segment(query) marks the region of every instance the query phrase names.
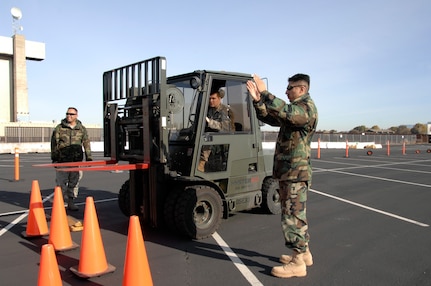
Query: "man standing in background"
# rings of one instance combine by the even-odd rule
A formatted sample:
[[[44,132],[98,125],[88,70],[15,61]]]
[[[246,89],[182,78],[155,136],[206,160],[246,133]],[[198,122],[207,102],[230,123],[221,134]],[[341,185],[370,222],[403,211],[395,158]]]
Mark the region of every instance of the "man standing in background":
[[[76,162],[83,161],[84,157],[83,147],[84,148],[86,161],[92,161],[91,150],[87,130],[78,119],[78,110],[74,107],[69,107],[66,113],[66,117],[54,129],[51,140],[51,158],[53,163]],[[56,184],[61,187],[65,201],[69,210],[76,211],[79,209],[74,203],[74,199],[77,198],[79,190],[79,183],[82,177],[82,171],[68,172],[56,171]]]

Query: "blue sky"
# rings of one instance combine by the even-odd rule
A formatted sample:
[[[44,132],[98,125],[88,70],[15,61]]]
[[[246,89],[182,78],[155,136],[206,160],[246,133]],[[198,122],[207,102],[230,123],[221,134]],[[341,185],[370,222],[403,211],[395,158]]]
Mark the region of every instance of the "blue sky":
[[[348,131],[359,125],[389,127],[404,124],[427,123],[431,120],[431,5],[429,0],[394,1],[380,0],[346,1],[336,0],[283,1],[279,0],[217,1],[152,1],[132,0],[117,1],[1,0],[0,5],[0,36],[13,36],[11,10],[14,6],[21,9],[23,16],[20,22],[24,29],[21,33],[28,40],[46,43],[46,60],[39,62],[27,62],[30,121],[49,121],[63,119],[67,106],[76,106],[79,110],[79,119],[85,124],[102,124],[102,73],[107,70],[156,56],[166,56],[168,76],[200,69],[224,70],[258,74],[269,79],[269,91],[284,99],[288,77],[296,73],[308,73],[311,77],[311,94],[319,110],[319,130]]]

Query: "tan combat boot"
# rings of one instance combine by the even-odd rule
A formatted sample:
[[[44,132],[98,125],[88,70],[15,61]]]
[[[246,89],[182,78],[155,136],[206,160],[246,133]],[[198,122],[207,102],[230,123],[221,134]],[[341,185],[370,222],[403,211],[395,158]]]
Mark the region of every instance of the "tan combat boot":
[[[304,263],[305,261],[306,266],[312,266],[313,264],[313,258],[309,248],[306,249],[308,250],[304,253],[303,257]],[[292,259],[293,256],[291,255],[281,255],[279,261],[284,264],[288,264]]]
[[[307,275],[306,269],[306,265],[303,258],[304,254],[302,253],[294,252],[294,253],[290,262],[281,266],[277,266],[272,268],[271,274],[274,276],[281,278],[299,277],[303,277]]]
[[[79,207],[74,204],[73,199],[74,198],[69,198],[68,200],[68,204],[67,206],[68,210],[74,211],[78,211],[79,209]]]

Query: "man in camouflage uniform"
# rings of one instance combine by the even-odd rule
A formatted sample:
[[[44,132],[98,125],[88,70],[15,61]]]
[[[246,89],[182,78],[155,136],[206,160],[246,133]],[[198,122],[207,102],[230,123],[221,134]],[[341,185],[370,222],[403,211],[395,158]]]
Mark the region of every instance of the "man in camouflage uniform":
[[[306,267],[313,264],[312,256],[308,245],[309,241],[308,226],[306,215],[306,205],[308,189],[311,185],[312,169],[310,159],[311,151],[310,144],[318,122],[318,115],[316,107],[309,94],[310,79],[308,75],[302,74],[297,74],[288,79],[286,94],[289,100],[289,105],[266,90],[266,85],[258,75],[253,76],[254,81],[248,81],[247,86],[254,103],[258,118],[262,121],[273,126],[280,126],[275,150],[273,172],[273,177],[279,180],[280,201],[282,210],[281,221],[286,247],[293,251],[291,255],[281,255],[280,260],[284,265],[273,267],[271,274],[283,278],[306,276]]]
[[[213,92],[210,96],[209,101],[209,105],[206,118],[206,124],[205,132],[224,132],[235,131],[234,118],[233,113],[229,107],[221,103],[222,98],[225,96],[225,91],[222,89],[217,90],[219,91]],[[198,166],[198,171],[205,172],[205,165],[211,153],[211,146],[206,145],[202,147],[199,165]]]
[[[208,132],[217,132],[221,131],[224,132],[235,131],[234,121],[234,117],[233,113],[229,107],[221,103],[221,101],[225,95],[225,90],[221,89],[211,94],[209,100],[209,107],[207,113],[206,119],[207,125],[205,131]]]
[[[73,107],[69,107],[66,113],[66,117],[55,128],[52,134],[51,143],[51,158],[53,163],[74,162],[83,161],[84,155],[82,147],[84,147],[85,153],[85,157],[87,161],[92,161],[91,150],[87,130],[78,119],[78,110]],[[74,199],[78,196],[79,182],[82,177],[82,171],[70,172],[62,172],[56,171],[56,184],[61,187],[65,199],[68,203],[68,209],[77,212],[78,208],[74,203]]]

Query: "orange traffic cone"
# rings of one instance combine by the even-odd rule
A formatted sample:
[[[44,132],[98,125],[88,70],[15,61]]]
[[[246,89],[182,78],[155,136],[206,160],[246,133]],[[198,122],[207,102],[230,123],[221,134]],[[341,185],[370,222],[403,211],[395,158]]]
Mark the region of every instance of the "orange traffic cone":
[[[149,266],[145,247],[142,233],[138,216],[131,216],[129,221],[128,238],[126,250],[125,262],[123,274],[123,286],[136,285],[144,285],[148,286],[153,284],[152,278]]]
[[[39,184],[37,180],[32,180],[32,186],[29,207],[28,221],[27,222],[26,231],[22,233],[22,237],[38,237],[48,235],[49,232],[47,223],[40,192]]]
[[[51,217],[51,222],[50,233],[48,243],[53,245],[56,251],[64,251],[74,249],[79,245],[72,241],[67,218],[66,211],[64,205],[63,195],[60,187],[56,185],[54,192],[54,199]]]
[[[54,247],[50,244],[46,244],[42,246],[41,252],[40,263],[38,278],[38,286],[53,286],[62,285],[62,282],[57,261],[55,254]]]
[[[84,214],[84,226],[82,236],[79,266],[71,266],[70,270],[76,275],[82,278],[89,278],[98,276],[115,271],[115,267],[107,263],[107,261],[104,249],[95,208],[93,197],[87,197]]]

